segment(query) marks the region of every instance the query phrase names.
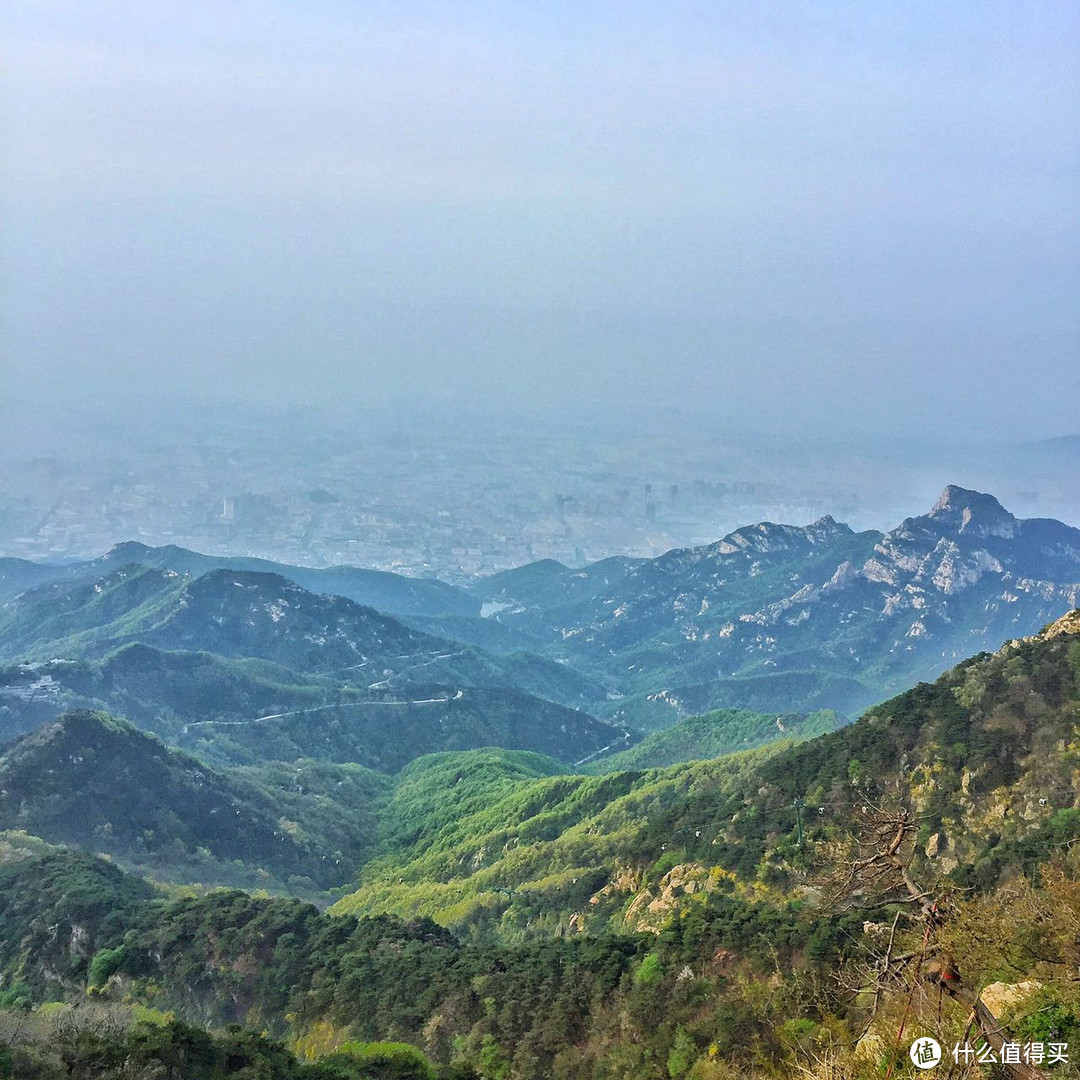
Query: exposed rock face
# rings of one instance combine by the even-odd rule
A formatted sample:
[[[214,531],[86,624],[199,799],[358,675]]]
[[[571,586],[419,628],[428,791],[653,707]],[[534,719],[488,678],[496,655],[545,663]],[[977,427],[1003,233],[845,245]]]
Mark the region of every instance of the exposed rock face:
[[[948,837],[944,832],[937,832],[931,836],[925,848],[926,858],[936,861],[938,871],[943,874],[949,873],[959,865],[959,861],[952,853],[952,846]]]
[[[858,576],[858,571],[850,561],[845,560],[837,569],[831,578],[822,588],[823,592],[839,589],[851,584]]]
[[[1043,631],[1042,637],[1051,638],[1064,634],[1080,634],[1080,610],[1073,610],[1054,622]]]
[[[948,485],[927,516],[928,520],[941,521],[943,528],[983,538],[993,536],[1010,539],[1016,535],[1018,522],[993,496],[964,489],[954,485]]]
[[[1041,988],[1043,984],[1037,981],[1031,980],[1013,984],[998,982],[988,985],[981,991],[980,998],[989,1010],[997,1017],[1001,1017],[1006,1010],[1013,1008]]]
[[[672,914],[686,898],[696,894],[714,891],[725,876],[732,877],[719,868],[708,868],[698,863],[685,863],[673,867],[661,880],[656,890],[642,886],[641,870],[621,867],[610,883],[589,901],[594,905],[614,894],[624,893],[631,894],[632,898],[623,917],[624,926],[630,931],[660,933]]]
[[[654,694],[666,688],[690,710],[736,705],[763,710],[796,711],[827,707],[850,713],[916,680],[931,678],[967,655],[999,647],[1004,640],[1033,633],[1080,602],[1080,530],[1052,520],[1018,520],[992,496],[950,484],[927,514],[909,518],[887,534],[857,533],[827,517],[804,527],[763,523],[742,528],[711,545],[674,551],[628,568],[614,584],[571,606],[513,612],[506,617],[558,638],[552,649],[571,662],[584,660],[603,668],[624,693]],[[790,675],[813,672],[816,682],[813,691],[799,691]],[[759,680],[751,693],[747,679]]]
[[[1054,603],[1062,610],[1075,604],[1080,591],[1080,531],[1049,520],[1018,521],[991,496],[949,485],[927,516],[909,519],[886,535],[875,548],[875,556],[864,565],[861,573],[867,580],[892,586],[897,590],[887,600],[882,612],[889,616],[905,609],[952,608],[948,600],[984,583],[992,594],[984,598],[987,611],[1003,604],[1017,604],[1024,598],[1034,600],[1042,618],[1051,614]]]
[[[876,547],[877,556],[863,570],[896,586],[906,579],[931,586],[946,594],[956,593],[976,583],[986,573],[1003,574],[1012,562],[1024,559],[1023,544],[1003,544],[999,542],[1019,540],[1024,524],[1011,515],[992,496],[949,485],[929,513],[921,517],[907,519],[898,527],[888,533]]]

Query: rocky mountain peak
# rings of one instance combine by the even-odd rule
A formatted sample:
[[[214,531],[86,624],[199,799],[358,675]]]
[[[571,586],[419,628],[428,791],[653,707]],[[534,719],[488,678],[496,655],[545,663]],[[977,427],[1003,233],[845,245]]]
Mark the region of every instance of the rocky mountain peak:
[[[993,536],[1010,539],[1016,535],[1018,520],[1010,513],[991,495],[963,488],[956,485],[947,485],[927,516],[938,526],[945,526],[948,530],[979,538]]]
[[[831,540],[843,536],[853,535],[853,531],[847,524],[838,522],[830,515],[826,514],[805,528],[806,535],[814,543]]]
[[[1064,634],[1075,634],[1080,635],[1080,607],[1071,611],[1043,629],[1037,637],[1048,640]]]

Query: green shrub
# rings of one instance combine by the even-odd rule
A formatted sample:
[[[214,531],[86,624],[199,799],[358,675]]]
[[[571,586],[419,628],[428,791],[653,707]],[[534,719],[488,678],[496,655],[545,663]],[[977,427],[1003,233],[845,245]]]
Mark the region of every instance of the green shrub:
[[[99,987],[105,984],[122,966],[127,955],[127,950],[123,944],[115,948],[99,950],[91,960],[88,973],[88,986],[93,987]]]
[[[351,1042],[344,1044],[334,1053],[321,1060],[319,1064],[323,1072],[329,1077],[342,1080],[436,1080],[436,1072],[426,1056],[418,1049],[410,1044],[393,1042]]]

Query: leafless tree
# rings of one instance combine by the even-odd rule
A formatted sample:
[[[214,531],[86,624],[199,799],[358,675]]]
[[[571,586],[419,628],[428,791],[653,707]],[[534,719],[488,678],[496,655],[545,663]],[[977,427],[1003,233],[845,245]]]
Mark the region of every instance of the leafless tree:
[[[935,932],[948,918],[949,904],[917,880],[912,870],[920,821],[906,806],[890,807],[868,804],[862,808],[856,828],[849,837],[834,842],[825,853],[830,868],[820,880],[835,911],[892,909],[891,922],[865,925],[869,945],[866,956],[841,974],[841,983],[851,994],[873,992],[865,1033],[869,1029],[886,993],[907,991],[907,1006],[900,1030],[902,1034],[915,990],[928,984],[970,1010],[968,1029],[976,1028],[1001,1061],[1001,1049],[1008,1040],[998,1020],[974,992],[963,984],[959,964],[935,941]],[[1002,1063],[1005,1073],[1020,1080],[1037,1080],[1040,1072],[1026,1063]]]

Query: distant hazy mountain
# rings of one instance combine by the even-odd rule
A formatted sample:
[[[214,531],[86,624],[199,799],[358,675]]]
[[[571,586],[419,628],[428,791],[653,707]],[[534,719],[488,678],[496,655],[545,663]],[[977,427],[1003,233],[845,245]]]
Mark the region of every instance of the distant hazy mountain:
[[[588,600],[618,584],[629,572],[647,561],[641,558],[611,557],[575,570],[551,559],[537,561],[518,568],[500,572],[481,579],[473,589],[474,594],[493,604],[506,604],[512,608],[555,607]]]
[[[49,583],[24,593],[0,610],[0,660],[96,659],[117,648],[135,642],[167,650],[202,651],[228,657],[266,660],[304,673],[344,673],[355,686],[383,689],[407,685],[471,685],[513,687],[568,703],[578,703],[594,692],[580,676],[549,660],[516,655],[492,657],[475,648],[414,630],[393,618],[343,597],[312,593],[276,574],[218,569],[195,577],[173,570],[126,565],[99,579]]]
[[[561,576],[548,567],[502,575],[484,595],[497,594],[507,606],[493,617],[548,639],[547,654],[569,660],[637,697],[622,706],[629,718],[646,725],[671,708],[676,716],[720,705],[799,711],[830,706],[850,713],[917,679],[932,677],[962,657],[1035,630],[1073,606],[1080,597],[1080,531],[1053,520],[1017,520],[991,496],[950,486],[927,514],[908,519],[887,534],[857,533],[827,517],[805,528],[766,523],[742,528],[710,546],[675,551],[625,568],[613,581],[587,567],[569,601]]]
[[[48,581],[56,580],[64,571],[63,567],[51,564],[39,563],[23,559],[6,557],[0,559],[0,603],[15,596],[26,590]]]
[[[61,565],[40,564],[18,559],[0,559],[0,600],[9,599],[28,588],[46,581],[67,582],[93,580],[106,576],[117,569],[134,564],[198,576],[213,570],[239,570],[277,574],[313,592],[334,594],[392,614],[424,616],[479,616],[480,603],[464,590],[434,579],[413,578],[387,572],[348,566],[321,568],[299,567],[251,557],[210,556],[173,545],[153,547],[132,541],[119,544],[98,559]]]

